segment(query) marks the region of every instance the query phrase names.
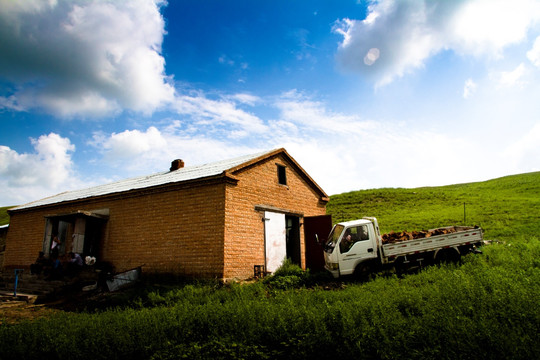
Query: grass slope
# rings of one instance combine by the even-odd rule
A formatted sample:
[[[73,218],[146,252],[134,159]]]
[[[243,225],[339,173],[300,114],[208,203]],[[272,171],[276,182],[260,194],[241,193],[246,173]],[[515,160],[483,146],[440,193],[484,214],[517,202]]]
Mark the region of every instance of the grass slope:
[[[367,190],[332,196],[328,209],[336,221],[377,215],[384,230],[417,229],[463,223],[463,202],[467,203],[467,224],[479,224],[486,230],[486,237],[501,240],[484,248],[484,255],[466,255],[462,263],[429,267],[418,273],[404,276],[378,276],[366,283],[346,281],[332,282],[319,275],[301,271],[298,267],[287,265],[273,276],[254,283],[221,285],[217,283],[181,284],[171,287],[141,288],[119,306],[96,312],[66,313],[47,319],[0,326],[0,359],[7,359],[183,359],[318,359],[322,358],[365,359],[540,359],[540,239],[538,235],[540,212],[540,173],[531,173],[479,183],[432,188]]]
[[[484,229],[488,238],[508,238],[526,233],[540,234],[540,172],[509,176],[483,182],[436,187],[426,187],[411,189],[381,189],[357,191],[332,196],[327,208],[327,213],[332,214],[334,222],[356,219],[366,216],[374,216],[378,218],[382,232],[409,230],[419,230],[450,225],[479,225]],[[464,215],[464,203],[466,211]]]

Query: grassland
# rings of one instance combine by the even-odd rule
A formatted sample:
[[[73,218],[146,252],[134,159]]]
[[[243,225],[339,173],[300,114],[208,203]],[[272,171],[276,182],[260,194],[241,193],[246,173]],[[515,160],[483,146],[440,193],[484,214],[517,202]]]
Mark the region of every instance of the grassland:
[[[467,255],[461,263],[428,267],[418,273],[403,276],[377,275],[368,282],[333,281],[324,275],[305,272],[288,264],[272,277],[250,284],[189,283],[167,286],[138,288],[117,299],[116,305],[104,308],[87,306],[86,311],[61,313],[51,318],[0,326],[0,359],[126,359],[137,358],[160,359],[317,359],[328,358],[351,359],[534,359],[540,358],[540,225],[540,172],[502,178],[480,183],[416,189],[380,189],[354,192],[332,196],[328,209],[336,222],[365,216],[377,216],[383,231],[396,230],[414,230],[465,223],[482,226],[488,239],[498,240],[492,245],[484,247],[484,255]],[[466,206],[466,220],[463,215],[463,202]]]
[[[377,216],[382,233],[392,230],[419,230],[447,225],[479,225],[485,230],[487,238],[506,240],[528,233],[538,235],[540,228],[540,172],[505,177],[484,182],[454,185],[441,187],[427,187],[411,189],[378,189],[352,192],[332,196],[326,212],[332,214],[334,222],[360,218],[364,216]]]

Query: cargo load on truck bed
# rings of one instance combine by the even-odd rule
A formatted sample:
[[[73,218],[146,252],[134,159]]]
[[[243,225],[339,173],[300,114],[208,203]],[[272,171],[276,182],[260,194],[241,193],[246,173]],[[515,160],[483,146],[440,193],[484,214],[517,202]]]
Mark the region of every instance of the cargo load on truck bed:
[[[448,227],[434,229],[408,232],[409,231],[396,232],[392,231],[389,233],[382,235],[382,243],[385,244],[393,243],[410,240],[417,239],[427,238],[429,237],[447,234],[454,233],[460,231],[459,227],[453,226]]]

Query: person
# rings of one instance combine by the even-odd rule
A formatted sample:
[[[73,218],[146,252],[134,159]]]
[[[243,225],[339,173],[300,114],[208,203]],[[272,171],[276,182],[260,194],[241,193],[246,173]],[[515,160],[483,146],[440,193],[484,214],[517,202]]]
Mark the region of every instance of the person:
[[[56,257],[57,259],[59,255],[60,245],[61,247],[61,242],[56,234],[53,237],[52,243],[51,246],[51,257]]]
[[[353,244],[353,241],[351,233],[349,229],[347,229],[344,235],[340,245],[340,249],[341,253],[345,253],[349,251]]]
[[[69,255],[70,255],[70,259],[68,265],[68,273],[73,276],[74,275],[78,274],[81,270],[83,266],[83,261],[81,257],[78,253],[70,252]]]
[[[43,251],[40,251],[38,257],[35,262],[36,263],[31,264],[30,271],[31,269],[31,274],[35,274],[37,275],[41,274],[45,267],[46,268],[48,264],[49,266],[49,262],[47,258],[45,258],[44,253]]]
[[[58,257],[58,255],[53,254],[51,258],[52,258],[52,265],[50,273],[48,279],[51,280],[57,280],[62,278],[63,277],[62,264]]]

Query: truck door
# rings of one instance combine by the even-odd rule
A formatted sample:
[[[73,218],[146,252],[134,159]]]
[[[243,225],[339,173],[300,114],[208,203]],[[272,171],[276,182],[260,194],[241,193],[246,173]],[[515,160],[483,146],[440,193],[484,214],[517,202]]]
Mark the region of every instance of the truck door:
[[[348,275],[353,274],[355,269],[358,264],[366,260],[376,258],[377,255],[374,240],[370,236],[368,225],[358,225],[346,229],[340,241],[338,250],[339,252],[339,267],[341,275]]]

